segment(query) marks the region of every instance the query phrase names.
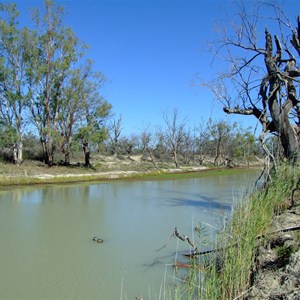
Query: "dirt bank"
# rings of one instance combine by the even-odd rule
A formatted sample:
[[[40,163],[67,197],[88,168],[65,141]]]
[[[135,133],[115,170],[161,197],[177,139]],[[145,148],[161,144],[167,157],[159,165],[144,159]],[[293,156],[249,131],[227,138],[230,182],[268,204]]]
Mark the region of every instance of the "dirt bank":
[[[300,226],[300,193],[298,190],[294,196],[294,205],[273,218],[273,223],[270,229],[271,232],[276,232],[270,235],[257,250],[256,257],[256,262],[255,269],[253,273],[253,285],[241,299],[270,299],[275,300],[284,299],[295,300],[300,299],[300,230],[281,232],[277,232],[283,229]]]

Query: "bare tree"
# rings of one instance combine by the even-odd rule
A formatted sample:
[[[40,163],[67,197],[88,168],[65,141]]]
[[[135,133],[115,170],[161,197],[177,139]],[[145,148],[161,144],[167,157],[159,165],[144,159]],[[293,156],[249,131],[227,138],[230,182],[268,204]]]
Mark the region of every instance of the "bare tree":
[[[265,2],[253,7],[253,11],[248,12],[243,2],[236,2],[238,14],[230,17],[220,31],[220,40],[214,44],[214,58],[222,57],[229,66],[229,71],[221,75],[213,82],[206,84],[214,94],[216,99],[222,102],[224,112],[229,114],[252,115],[261,123],[262,131],[260,138],[266,151],[265,137],[270,133],[278,135],[284,151],[285,158],[294,164],[300,160],[300,116],[299,85],[300,69],[299,65],[300,47],[300,15],[297,20],[295,29],[279,5],[269,2]],[[272,37],[267,25],[272,26],[272,31],[276,34]],[[258,33],[262,33],[263,27],[265,27],[264,36],[260,37]],[[269,12],[269,17],[265,15]]]
[[[153,141],[153,135],[149,130],[145,129],[144,128],[141,132],[140,137],[139,136],[141,146],[142,156],[142,160],[146,161],[150,161],[154,166],[156,169],[158,168],[156,162],[155,163],[155,158],[153,153],[151,145]],[[146,152],[148,156],[146,159]]]
[[[209,131],[214,144],[215,153],[214,164],[217,166],[223,165],[225,160],[225,156],[224,154],[226,150],[226,146],[228,142],[230,135],[231,129],[231,125],[227,122],[220,120],[222,121],[212,121],[211,118],[208,124],[209,126]]]
[[[210,137],[209,131],[208,122],[203,120],[201,121],[200,121],[198,126],[195,129],[196,133],[195,140],[195,144],[198,161],[199,161],[200,165],[202,165],[208,153],[207,152],[208,145],[209,141],[209,135]]]
[[[178,156],[180,149],[182,146],[184,141],[186,121],[184,120],[180,120],[179,118],[179,114],[177,109],[174,109],[172,115],[170,116],[169,117],[167,113],[164,113],[163,116],[164,122],[166,126],[166,129],[163,136],[166,144],[168,145],[173,155],[175,166],[178,167],[179,165]]]
[[[122,117],[120,114],[119,117],[117,119],[115,118],[110,122],[109,127],[109,137],[111,142],[112,154],[115,156],[117,156],[118,152],[119,139],[122,131]]]

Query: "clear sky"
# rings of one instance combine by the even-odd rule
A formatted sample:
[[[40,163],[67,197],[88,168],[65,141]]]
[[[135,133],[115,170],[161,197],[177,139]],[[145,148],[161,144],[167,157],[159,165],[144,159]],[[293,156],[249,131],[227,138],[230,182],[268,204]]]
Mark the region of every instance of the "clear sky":
[[[73,28],[76,35],[90,46],[87,57],[95,61],[95,69],[102,72],[108,79],[102,92],[103,96],[113,105],[113,110],[117,116],[122,115],[124,134],[139,133],[141,129],[149,126],[153,129],[163,123],[162,112],[167,111],[172,112],[174,108],[178,109],[180,116],[188,119],[191,126],[196,125],[203,119],[207,120],[212,115],[213,119],[218,120],[228,118],[222,111],[222,106],[214,102],[212,93],[202,87],[196,87],[191,84],[196,76],[202,79],[209,80],[215,76],[218,70],[216,65],[211,66],[212,55],[208,52],[207,42],[216,39],[214,25],[224,17],[224,11],[232,11],[231,0],[137,0],[133,1],[125,0],[121,1],[107,0],[59,0],[55,2],[65,7],[67,14],[63,23]],[[22,15],[29,15],[29,8],[43,5],[43,0],[18,0],[12,2],[16,3]],[[255,128],[256,122],[255,117],[230,117],[231,121],[241,120],[244,127],[251,125]],[[291,10],[295,12],[295,17],[300,11],[300,0],[289,0]]]

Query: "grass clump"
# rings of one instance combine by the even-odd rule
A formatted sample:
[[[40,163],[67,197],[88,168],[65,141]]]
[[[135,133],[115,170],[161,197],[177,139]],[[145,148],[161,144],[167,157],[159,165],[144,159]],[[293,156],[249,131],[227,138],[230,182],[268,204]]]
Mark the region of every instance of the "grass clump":
[[[282,246],[278,246],[280,247],[276,248],[276,254],[278,259],[286,259],[290,257],[293,252],[294,254],[294,250],[292,246],[290,245],[286,246],[288,245],[284,245]]]
[[[251,277],[254,267],[256,247],[265,240],[261,237],[267,236],[274,216],[287,198],[297,183],[300,177],[300,169],[290,166],[285,165],[278,168],[277,172],[272,176],[272,180],[268,183],[267,187],[245,196],[240,206],[234,210],[230,224],[221,235],[215,247],[220,250],[211,254],[204,259],[199,257],[195,267],[190,271],[189,280],[184,292],[185,297],[177,297],[177,299],[235,299],[240,298],[243,294],[251,286]],[[283,248],[279,250],[278,256],[283,256],[290,255],[290,249]],[[204,265],[204,272],[199,272],[199,264]]]

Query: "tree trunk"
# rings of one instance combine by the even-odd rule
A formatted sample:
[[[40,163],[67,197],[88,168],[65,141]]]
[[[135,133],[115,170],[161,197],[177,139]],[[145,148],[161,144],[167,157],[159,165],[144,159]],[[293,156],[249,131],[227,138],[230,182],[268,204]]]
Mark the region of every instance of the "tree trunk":
[[[156,165],[152,151],[147,147],[147,149],[146,147],[147,151],[149,154],[151,161],[155,168],[156,169],[158,169],[157,165]]]
[[[288,87],[288,98],[281,104],[283,102],[281,88],[282,79],[279,78],[277,73],[278,69],[276,64],[280,63],[281,55],[281,48],[277,39],[277,52],[275,56],[273,54],[273,47],[272,38],[267,29],[265,33],[266,43],[265,64],[267,68],[269,77],[269,94],[267,99],[271,117],[279,136],[284,151],[284,155],[290,162],[295,163],[300,160],[299,154],[300,146],[298,137],[289,120],[289,114],[294,105],[293,102],[293,94],[294,88],[292,80],[288,80],[286,83]]]
[[[53,146],[53,142],[49,142],[45,145],[47,146],[47,151],[48,163],[47,163],[49,167],[53,166],[54,161]]]
[[[42,138],[40,139],[41,143],[43,152],[43,162],[46,164],[48,164],[48,157],[46,144],[46,140]]]
[[[216,150],[216,154],[214,162],[214,165],[219,166],[220,166],[222,162],[221,153],[221,139],[218,139],[217,144]]]
[[[88,167],[91,165],[90,162],[90,151],[88,145],[88,143],[83,143],[83,150],[85,158],[85,166]]]
[[[294,164],[296,164],[300,159],[300,155],[299,150],[300,148],[299,141],[295,132],[289,121],[287,116],[283,116],[281,121],[280,136],[280,140],[284,150],[284,154],[287,159]]]
[[[17,143],[13,144],[13,163],[16,164],[17,164],[17,144],[15,144]]]
[[[70,165],[70,150],[68,146],[68,144],[66,149],[65,156],[65,165]]]
[[[68,137],[66,141],[65,156],[65,163],[66,165],[70,165],[71,151],[71,137]]]
[[[41,142],[43,151],[43,159],[44,163],[51,167],[51,165],[52,167],[54,162],[53,147],[53,143],[48,141],[48,142],[44,139],[41,138]]]
[[[173,151],[174,157],[174,162],[176,167],[178,167],[179,166],[178,161],[177,151]]]
[[[17,160],[17,164],[21,164],[23,160],[23,142],[24,141],[20,140],[18,145]]]

